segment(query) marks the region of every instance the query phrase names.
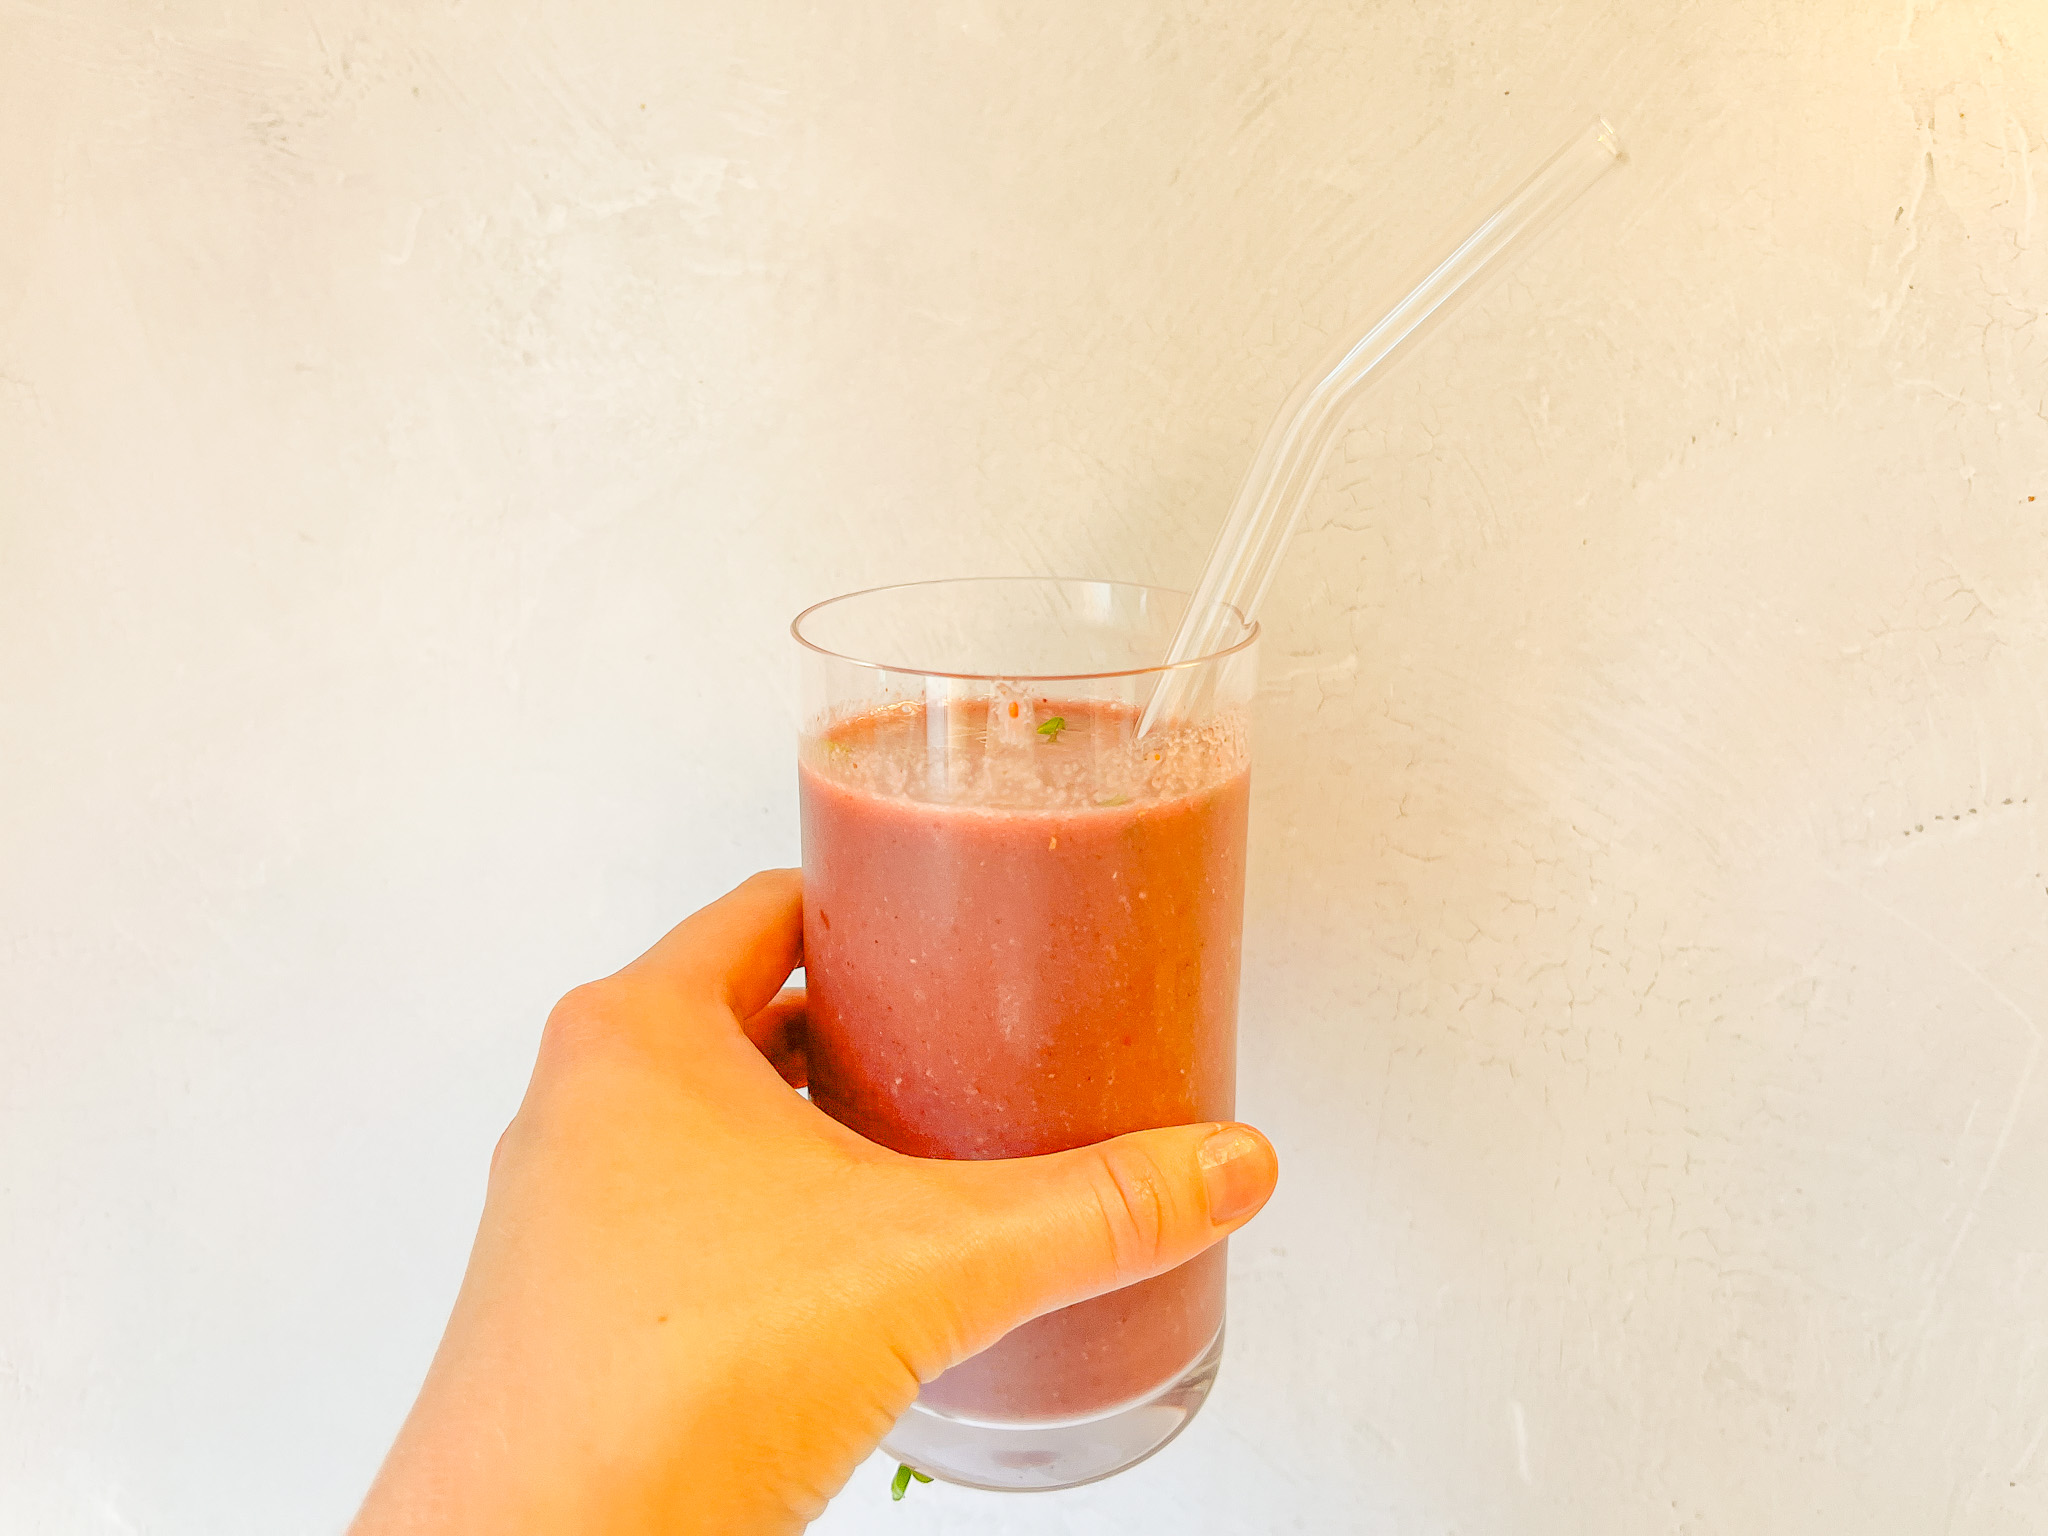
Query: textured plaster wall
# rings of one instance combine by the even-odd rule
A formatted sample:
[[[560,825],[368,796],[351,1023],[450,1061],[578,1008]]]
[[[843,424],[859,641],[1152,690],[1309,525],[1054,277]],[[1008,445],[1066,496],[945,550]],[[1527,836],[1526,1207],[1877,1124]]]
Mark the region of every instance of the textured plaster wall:
[[[870,1466],[820,1527],[850,1532],[1973,1533],[2048,1530],[2048,11],[2034,0],[1105,4],[46,4],[0,3],[0,1530],[193,1536],[338,1530],[410,1397],[460,1273],[491,1141],[515,1102],[546,1006],[751,868],[795,858],[783,624],[804,601],[887,578],[1022,570],[1188,582],[1260,428],[1295,376],[1374,310],[1450,219],[1586,105],[1621,123],[1634,157],[1569,228],[1377,397],[1344,442],[1271,600],[1245,986],[1244,1108],[1283,1149],[1283,1192],[1233,1253],[1232,1347],[1217,1398],[1177,1447],[1111,1484],[1011,1502],[934,1486],[893,1508]]]

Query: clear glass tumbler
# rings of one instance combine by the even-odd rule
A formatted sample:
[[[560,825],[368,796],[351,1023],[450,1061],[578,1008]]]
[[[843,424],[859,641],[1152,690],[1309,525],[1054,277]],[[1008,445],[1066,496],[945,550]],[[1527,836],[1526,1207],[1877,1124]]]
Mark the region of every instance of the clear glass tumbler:
[[[1212,653],[1183,663],[1177,716],[1141,738],[1136,728],[1187,597],[1164,589],[1095,581],[996,579],[923,583],[865,591],[814,606],[794,621],[803,684],[800,754],[810,1095],[830,1115],[882,1145],[926,1157],[999,1158],[1059,1151],[1142,1128],[1232,1118],[1249,759],[1248,709],[1255,682],[1257,626],[1239,621]],[[1121,1471],[1168,1443],[1205,1400],[1221,1357],[1226,1259],[1221,1245],[1166,1275],[1034,1319],[928,1384],[884,1446],[933,1477],[990,1489],[1067,1488]]]

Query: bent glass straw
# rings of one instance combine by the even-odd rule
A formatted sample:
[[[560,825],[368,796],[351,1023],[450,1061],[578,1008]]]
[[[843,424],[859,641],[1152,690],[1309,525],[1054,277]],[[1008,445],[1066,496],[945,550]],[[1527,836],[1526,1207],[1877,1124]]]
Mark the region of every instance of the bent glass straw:
[[[1482,222],[1451,249],[1413,289],[1361,336],[1326,373],[1303,379],[1274,421],[1252,462],[1168,650],[1168,667],[1210,654],[1242,623],[1253,620],[1347,410],[1363,392],[1536,242],[1569,206],[1624,157],[1617,134],[1607,120],[1598,117],[1568,139]],[[1164,672],[1140,722],[1139,735],[1186,710],[1193,667]]]

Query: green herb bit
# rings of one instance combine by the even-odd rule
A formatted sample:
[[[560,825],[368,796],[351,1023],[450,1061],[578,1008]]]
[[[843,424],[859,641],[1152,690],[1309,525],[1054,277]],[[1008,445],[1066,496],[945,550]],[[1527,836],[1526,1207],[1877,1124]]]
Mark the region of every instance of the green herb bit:
[[[1096,805],[1107,808],[1120,806],[1128,803],[1130,797],[1122,793],[1116,793],[1097,799]]]
[[[891,1485],[891,1493],[892,1501],[902,1501],[913,1478],[920,1483],[929,1483],[933,1481],[932,1477],[905,1464],[900,1464]]]
[[[1056,741],[1058,736],[1067,726],[1063,716],[1053,716],[1037,727],[1037,733],[1046,736],[1049,742]]]

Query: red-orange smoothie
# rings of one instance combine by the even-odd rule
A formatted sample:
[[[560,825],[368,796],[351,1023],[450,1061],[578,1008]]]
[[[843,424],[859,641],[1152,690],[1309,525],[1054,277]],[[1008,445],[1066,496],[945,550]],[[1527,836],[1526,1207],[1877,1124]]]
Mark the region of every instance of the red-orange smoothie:
[[[951,718],[952,769],[927,771],[930,737],[923,705],[897,705],[841,722],[807,743],[801,768],[810,1095],[829,1114],[875,1141],[916,1156],[990,1159],[1063,1150],[1138,1129],[1232,1117],[1248,777],[1240,728],[1134,741],[1127,711],[1041,699],[992,711],[976,703]],[[1223,1322],[1222,1247],[1162,1277],[1036,1319],[926,1386],[922,1400],[943,1412],[995,1420],[1078,1418],[1142,1398],[1169,1382],[1205,1351]]]

